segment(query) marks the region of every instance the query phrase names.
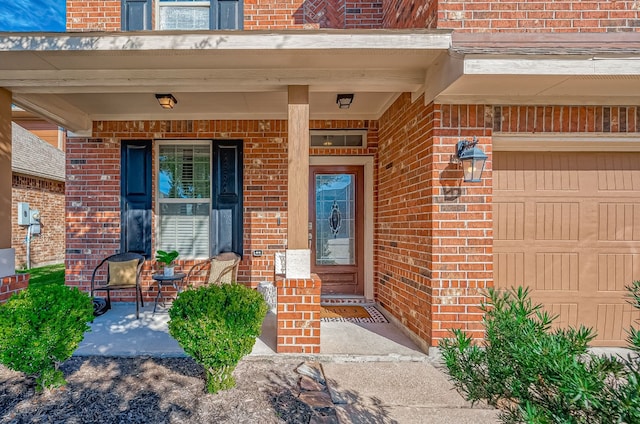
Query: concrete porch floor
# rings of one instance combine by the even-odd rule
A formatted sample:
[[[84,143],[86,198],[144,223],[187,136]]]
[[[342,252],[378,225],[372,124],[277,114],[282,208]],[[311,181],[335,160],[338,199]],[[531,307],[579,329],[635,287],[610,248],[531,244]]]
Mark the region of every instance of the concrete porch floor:
[[[135,305],[131,303],[114,303],[111,309],[101,316],[95,318],[79,347],[74,353],[75,356],[133,356],[176,357],[185,356],[184,351],[168,333],[169,314],[159,305],[155,315],[153,311],[153,304],[144,306],[140,312],[140,319],[135,320]],[[321,327],[321,353],[317,355],[304,355],[309,359],[313,358],[320,359],[324,357],[334,360],[399,361],[425,361],[428,357],[392,323],[379,324],[339,322],[322,322]],[[262,327],[262,333],[256,343],[250,356],[255,357],[279,355],[275,352],[276,338],[276,315],[269,311]]]

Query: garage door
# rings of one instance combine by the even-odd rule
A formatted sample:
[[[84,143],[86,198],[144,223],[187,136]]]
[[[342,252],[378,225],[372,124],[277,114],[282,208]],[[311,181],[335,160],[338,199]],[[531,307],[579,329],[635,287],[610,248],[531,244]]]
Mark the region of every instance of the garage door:
[[[593,346],[624,346],[627,335],[625,331],[640,315],[626,302],[624,286],[640,278],[640,153],[576,153],[556,152],[552,153],[496,152],[494,158],[494,277],[496,287],[529,286],[533,291],[533,299],[560,317],[557,323],[562,326],[583,324],[595,328],[598,336]]]

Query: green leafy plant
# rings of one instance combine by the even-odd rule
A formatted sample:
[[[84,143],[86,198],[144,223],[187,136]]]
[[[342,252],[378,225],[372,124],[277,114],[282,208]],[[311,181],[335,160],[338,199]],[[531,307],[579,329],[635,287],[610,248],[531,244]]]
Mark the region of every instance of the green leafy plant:
[[[187,353],[205,368],[207,392],[213,393],[234,387],[235,383],[232,373],[242,357],[250,353],[261,330],[261,325],[267,311],[267,305],[259,292],[238,284],[225,284],[220,286],[213,285],[185,291],[179,294],[169,311],[169,331]]]
[[[637,358],[630,357],[626,360],[614,357],[599,356],[588,352],[588,344],[596,337],[592,330],[584,327],[563,329],[551,329],[555,317],[542,310],[542,306],[533,304],[528,289],[522,287],[504,292],[491,289],[487,293],[488,302],[481,307],[485,313],[486,341],[478,346],[463,331],[453,330],[454,337],[440,343],[445,364],[455,386],[472,402],[483,401],[501,409],[501,419],[507,423],[525,422],[536,423],[595,423],[640,422],[640,390]]]
[[[156,257],[155,258],[157,262],[164,264],[164,266],[171,266],[175,260],[179,257],[179,252],[175,250],[168,252],[162,250],[158,250],[156,253]]]
[[[61,386],[66,384],[63,374],[58,368],[60,364],[70,357],[82,340],[84,332],[90,329],[87,323],[93,321],[93,306],[90,297],[76,288],[71,289],[62,285],[48,284],[37,287],[31,287],[13,296],[4,304],[0,306],[0,361],[10,369],[36,376],[37,391]]]

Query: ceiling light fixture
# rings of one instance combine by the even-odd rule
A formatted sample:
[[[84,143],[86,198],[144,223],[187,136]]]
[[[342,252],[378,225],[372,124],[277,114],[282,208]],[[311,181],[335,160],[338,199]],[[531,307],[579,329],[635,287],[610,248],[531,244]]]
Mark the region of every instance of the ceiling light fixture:
[[[338,94],[336,99],[336,103],[337,103],[340,109],[349,109],[352,103],[354,98],[354,94]]]
[[[160,105],[163,109],[173,109],[176,103],[177,104],[178,103],[177,99],[171,94],[155,94],[155,96],[158,101]]]

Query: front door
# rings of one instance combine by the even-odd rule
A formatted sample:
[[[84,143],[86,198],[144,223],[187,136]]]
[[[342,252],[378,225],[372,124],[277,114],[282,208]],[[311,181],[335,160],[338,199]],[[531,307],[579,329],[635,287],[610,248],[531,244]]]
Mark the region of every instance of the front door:
[[[310,166],[309,242],[311,251],[311,271],[319,276],[322,281],[322,294],[355,295],[364,295],[363,253],[364,213],[363,166]]]

